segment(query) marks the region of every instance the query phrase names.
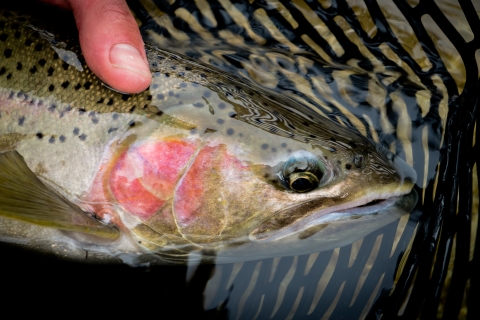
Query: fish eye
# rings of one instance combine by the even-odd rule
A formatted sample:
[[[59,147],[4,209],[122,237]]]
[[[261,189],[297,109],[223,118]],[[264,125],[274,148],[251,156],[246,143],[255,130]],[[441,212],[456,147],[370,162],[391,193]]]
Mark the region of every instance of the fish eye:
[[[293,173],[288,177],[289,179],[289,186],[293,191],[302,192],[306,192],[310,191],[314,189],[318,186],[319,182],[318,178],[313,174],[309,172],[295,172],[297,173]]]
[[[308,192],[317,188],[325,174],[325,167],[321,160],[318,156],[306,151],[299,151],[292,155],[284,165],[282,175],[283,175],[283,179],[290,190],[301,193]]]

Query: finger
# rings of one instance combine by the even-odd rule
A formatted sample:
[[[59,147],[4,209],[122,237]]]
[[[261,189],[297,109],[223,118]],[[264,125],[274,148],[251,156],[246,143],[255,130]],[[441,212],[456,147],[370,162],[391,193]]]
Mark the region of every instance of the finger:
[[[151,84],[151,74],[147,62],[143,42],[137,25],[124,0],[68,0],[73,11],[79,31],[80,44],[87,63],[91,70],[108,85],[119,91],[129,93],[137,93],[143,91]]]

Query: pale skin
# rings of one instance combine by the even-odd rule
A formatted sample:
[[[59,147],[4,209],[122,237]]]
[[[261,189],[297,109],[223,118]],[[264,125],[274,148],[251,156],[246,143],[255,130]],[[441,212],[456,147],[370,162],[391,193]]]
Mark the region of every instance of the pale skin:
[[[103,81],[116,90],[126,93],[138,93],[148,88],[151,81],[151,75],[147,62],[143,42],[136,22],[124,0],[41,0],[42,2],[68,10],[73,12],[78,30],[81,48],[87,63],[91,70]]]

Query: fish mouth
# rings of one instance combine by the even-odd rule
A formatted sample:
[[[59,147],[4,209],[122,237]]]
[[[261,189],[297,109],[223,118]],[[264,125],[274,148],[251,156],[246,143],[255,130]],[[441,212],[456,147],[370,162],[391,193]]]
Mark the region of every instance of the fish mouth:
[[[309,206],[314,206],[316,201],[308,201],[290,208],[284,210],[283,214],[292,212],[292,223],[284,227],[272,230],[268,230],[268,220],[251,232],[249,238],[253,241],[271,241],[280,239],[301,232],[317,225],[335,223],[340,223],[357,219],[377,219],[384,215],[393,215],[399,217],[412,211],[417,202],[418,198],[416,191],[412,189],[409,193],[403,192],[397,192],[390,194],[379,194],[366,197],[350,203],[329,208],[315,211],[307,217],[295,216],[293,212],[302,210],[302,207]]]

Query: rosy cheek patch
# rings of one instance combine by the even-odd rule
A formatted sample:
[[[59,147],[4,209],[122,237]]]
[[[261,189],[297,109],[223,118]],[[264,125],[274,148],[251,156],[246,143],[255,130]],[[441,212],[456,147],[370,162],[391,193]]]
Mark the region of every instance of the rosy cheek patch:
[[[174,213],[178,224],[188,229],[183,230],[187,232],[194,221],[196,226],[201,229],[203,226],[211,231],[215,231],[215,227],[223,217],[223,212],[217,212],[211,205],[212,200],[214,201],[219,197],[219,193],[229,186],[230,179],[235,179],[246,167],[236,158],[228,154],[225,145],[220,145],[215,147],[205,146],[198,154],[186,173],[178,183],[174,198]]]
[[[118,159],[116,163],[113,167],[109,179],[109,185],[112,193],[117,202],[121,205],[129,212],[144,220],[148,219],[152,216],[164,205],[166,201],[172,197],[177,182],[186,166],[195,152],[197,146],[193,143],[177,140],[168,140],[155,142],[149,141],[140,145],[134,145],[123,153]]]

